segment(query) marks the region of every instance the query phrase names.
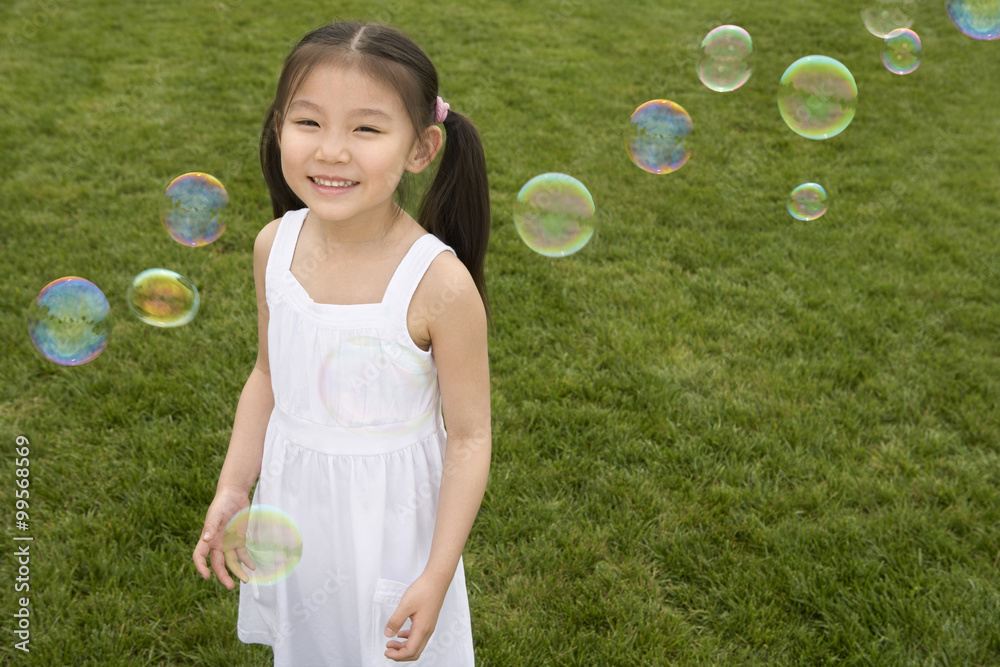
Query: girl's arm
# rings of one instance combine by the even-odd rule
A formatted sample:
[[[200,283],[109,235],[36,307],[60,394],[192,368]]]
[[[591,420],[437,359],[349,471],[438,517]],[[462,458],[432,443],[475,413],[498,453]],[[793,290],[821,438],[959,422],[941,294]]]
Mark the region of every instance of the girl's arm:
[[[246,574],[233,554],[224,552],[222,546],[224,528],[239,510],[249,506],[249,494],[260,473],[265,432],[274,403],[269,370],[267,329],[269,317],[265,296],[265,272],[267,260],[278,224],[277,220],[268,225],[258,234],[254,247],[254,273],[258,315],[258,353],[256,362],[240,396],[226,458],[219,477],[215,498],[207,513],[202,535],[193,554],[196,567],[205,580],[211,577],[205,562],[206,556],[210,558],[212,569],[223,584],[231,589],[236,585],[226,571],[225,564],[242,579],[246,581]]]
[[[267,261],[279,221],[275,220],[259,232],[254,245],[254,275],[258,317],[258,352],[256,362],[239,400],[228,452],[220,474],[217,490],[228,488],[249,494],[260,473],[265,432],[274,404],[269,367],[268,348],[268,333],[269,313],[265,296],[265,274]]]
[[[447,437],[445,458],[434,531],[429,559],[420,577],[410,585],[383,631],[387,638],[396,636],[407,641],[389,640],[384,656],[394,660],[413,660],[420,656],[435,627],[446,592],[452,580],[485,491],[489,471],[491,451],[489,368],[487,350],[487,321],[484,306],[473,280],[464,265],[447,251],[435,258],[416,291],[411,306],[427,326],[437,368]],[[408,630],[400,629],[407,618],[412,619]]]
[[[491,460],[491,413],[489,368],[487,346],[487,320],[484,306],[474,282],[463,264],[450,253],[442,253],[434,263],[439,265],[423,303],[426,313],[440,313],[429,318],[428,325],[438,376],[447,435],[446,450],[431,552],[423,574],[445,589],[449,586],[484,496]]]

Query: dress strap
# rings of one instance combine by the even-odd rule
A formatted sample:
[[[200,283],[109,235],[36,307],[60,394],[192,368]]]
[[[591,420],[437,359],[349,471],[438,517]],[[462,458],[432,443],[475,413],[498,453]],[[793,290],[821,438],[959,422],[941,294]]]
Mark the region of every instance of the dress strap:
[[[266,284],[273,284],[272,275],[276,281],[289,270],[300,231],[308,212],[308,207],[298,210],[286,212],[279,223],[269,256],[266,269]]]
[[[412,296],[431,263],[441,252],[449,251],[455,254],[454,250],[433,234],[429,233],[422,236],[415,241],[399,265],[388,286],[382,302],[385,308],[385,317],[395,327],[401,327],[404,333],[406,330],[406,315]]]

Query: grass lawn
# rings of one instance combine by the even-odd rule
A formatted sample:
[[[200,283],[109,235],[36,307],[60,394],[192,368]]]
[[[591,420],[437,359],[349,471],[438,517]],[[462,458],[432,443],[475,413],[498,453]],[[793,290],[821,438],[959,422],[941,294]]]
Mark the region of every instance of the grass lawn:
[[[999,665],[1000,657],[1000,162],[1000,41],[975,42],[954,29],[940,0],[905,2],[924,47],[924,63],[908,77],[890,74],[879,61],[880,43],[861,24],[863,2],[710,0],[694,3],[585,0],[369,2],[6,0],[0,7],[0,337],[3,347],[0,419],[3,527],[2,663],[16,665],[270,665],[270,649],[243,645],[236,638],[237,594],[197,576],[190,559],[225,454],[237,402],[256,355],[252,240],[272,215],[255,153],[259,127],[286,53],[306,31],[335,17],[380,20],[404,28],[436,61],[444,99],[476,121],[485,142],[495,217],[486,271],[495,324],[490,332],[494,438],[490,485],[465,553],[478,665],[486,666],[787,665]],[[109,346],[94,362],[63,368],[40,357],[27,337],[25,311],[43,285],[74,274],[100,286],[111,303]],[[577,255],[551,260],[526,248],[510,217],[517,191],[529,178],[548,171],[569,173],[590,187],[601,218],[596,235]],[[812,53],[837,58],[852,71],[859,89],[858,114],[844,133],[825,142],[794,135],[777,114],[777,82],[790,63]],[[631,164],[620,139],[630,113],[641,103],[660,97],[681,104],[694,119],[693,157],[674,175],[649,175]],[[228,230],[212,245],[190,249],[169,239],[158,219],[164,186],[190,170],[215,174],[229,190]],[[133,276],[150,267],[168,267],[192,279],[202,294],[201,312],[184,328],[155,330],[129,315],[124,296]],[[746,86],[725,95],[705,88],[694,74],[700,40],[726,22],[743,26],[755,39],[755,71]],[[30,533],[30,655],[14,649],[16,550]],[[824,184],[832,202],[824,218],[799,223],[784,210],[788,192],[808,180]],[[30,440],[30,531],[15,530],[15,438]]]

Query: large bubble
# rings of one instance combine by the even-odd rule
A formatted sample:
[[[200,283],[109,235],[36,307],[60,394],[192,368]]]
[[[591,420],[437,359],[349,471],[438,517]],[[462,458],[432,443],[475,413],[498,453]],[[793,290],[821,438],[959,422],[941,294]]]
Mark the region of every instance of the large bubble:
[[[790,193],[787,205],[788,212],[798,220],[807,221],[815,220],[822,216],[827,210],[827,193],[821,185],[814,183],[805,183],[797,187]]]
[[[893,31],[885,38],[882,53],[882,62],[890,72],[901,75],[912,73],[921,65],[922,47],[920,38],[914,31],[907,29],[898,29]]]
[[[162,218],[165,229],[177,242],[189,246],[202,246],[214,242],[225,230],[226,224],[221,214],[222,209],[228,204],[228,195],[222,183],[213,176],[198,171],[177,176],[165,189],[166,198]]]
[[[985,41],[1000,39],[1000,0],[946,0],[945,4],[948,15],[952,22],[961,33],[973,39]]]
[[[752,73],[751,59],[753,52],[752,38],[743,28],[732,25],[722,25],[709,32],[701,43],[702,57],[697,68],[700,80],[709,88],[718,92],[728,92],[736,90],[749,80]]]
[[[869,1],[868,5],[860,12],[863,22],[867,30],[876,37],[884,38],[895,29],[912,27],[913,22],[912,18],[909,13],[910,9],[909,5],[915,4],[915,0],[880,0],[873,2]]]
[[[800,59],[790,65],[781,78],[777,97],[780,114],[789,128],[801,136],[816,140],[828,139],[841,133],[852,121],[856,112],[858,90],[853,75],[841,62],[827,56],[811,55]]]
[[[253,561],[254,569],[244,568],[251,584],[272,585],[288,577],[302,559],[303,543],[299,528],[294,519],[281,509],[266,505],[254,505],[239,512],[228,522],[223,535],[223,551],[236,551],[238,559],[246,565],[250,565],[241,556],[244,547]]]
[[[630,122],[625,132],[624,141],[629,156],[636,165],[647,172],[657,174],[666,174],[674,172],[684,166],[692,153],[689,143],[689,137],[693,129],[693,123],[687,112],[680,105],[668,100],[660,99],[647,102],[639,106],[630,117]]]
[[[140,273],[134,278],[127,291],[127,303],[132,313],[139,319],[147,324],[160,327],[177,327],[189,323],[198,312],[200,301],[198,290],[187,278],[175,272],[160,268],[151,268]]]
[[[89,362],[98,356],[105,348],[110,327],[107,317],[109,313],[109,303],[102,291],[90,281],[76,276],[69,276],[52,281],[42,289],[28,309],[27,315],[29,335],[36,349],[47,359],[61,365],[74,366]]]
[[[550,257],[564,257],[577,252],[589,242],[594,233],[595,204],[589,191],[579,180],[562,173],[545,173],[531,179],[519,190],[514,210],[515,227],[524,243],[535,252]]]
[[[379,336],[359,334],[345,338],[331,353],[325,357],[318,370],[318,396],[322,405],[339,426],[358,434],[380,437],[388,433],[404,435],[418,430],[434,417],[429,413],[417,416],[413,414],[413,397],[420,395],[433,385],[433,376],[436,372],[432,359],[422,356],[405,344],[383,340]],[[443,306],[455,299],[454,294],[446,290],[441,295],[440,303],[431,303],[429,312],[416,314],[420,318],[429,319],[441,314]]]

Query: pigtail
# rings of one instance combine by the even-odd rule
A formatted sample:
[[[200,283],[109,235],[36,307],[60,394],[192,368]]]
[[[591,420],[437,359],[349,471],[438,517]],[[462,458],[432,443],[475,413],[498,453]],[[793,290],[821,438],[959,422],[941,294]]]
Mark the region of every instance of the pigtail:
[[[423,199],[418,216],[419,223],[453,249],[469,271],[479,291],[489,319],[490,310],[485,288],[484,263],[490,229],[490,200],[485,157],[480,137],[475,127],[467,117],[454,111],[448,111],[444,123],[446,138],[443,154],[435,179]]]
[[[260,159],[263,175],[268,188],[275,218],[281,218],[287,211],[303,209],[305,205],[300,199],[290,188],[284,178],[281,166],[281,159],[277,127],[280,122],[278,114],[273,103],[266,113],[261,135],[260,148]]]

